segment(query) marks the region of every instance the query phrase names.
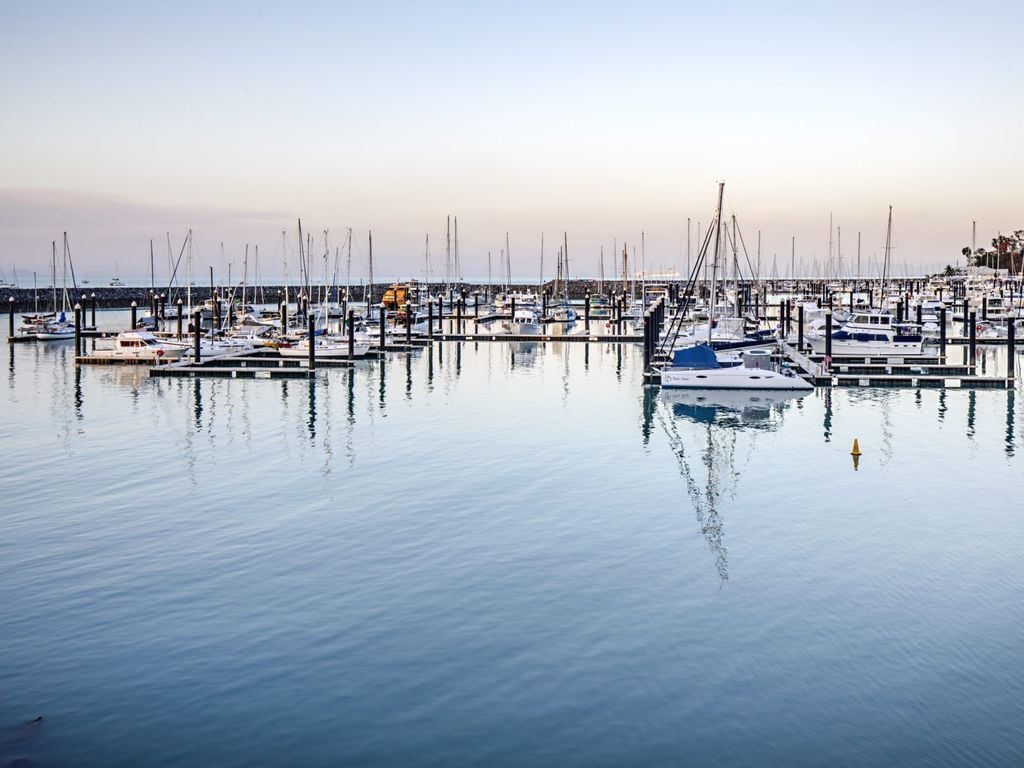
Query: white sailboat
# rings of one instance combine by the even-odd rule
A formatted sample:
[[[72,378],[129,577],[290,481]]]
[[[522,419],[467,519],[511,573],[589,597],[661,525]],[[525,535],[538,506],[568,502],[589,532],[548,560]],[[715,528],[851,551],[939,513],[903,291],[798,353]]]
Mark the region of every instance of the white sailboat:
[[[659,370],[661,387],[671,389],[767,390],[808,391],[813,389],[812,385],[789,370],[778,372],[762,366],[763,358],[759,356],[739,366],[721,367],[711,346],[714,317],[714,301],[712,301],[706,342],[675,351],[671,365]],[[713,256],[711,297],[716,297],[718,267],[721,242],[721,219],[724,183],[720,183],[715,220],[716,231]]]
[[[75,324],[68,319],[68,314],[71,310],[67,287],[68,244],[66,232],[64,238],[63,285],[60,311],[57,309],[56,286],[56,266],[55,243],[52,243],[52,266],[53,270],[54,310],[56,317],[51,321],[40,323],[35,330],[36,339],[42,341],[69,340],[75,337]]]

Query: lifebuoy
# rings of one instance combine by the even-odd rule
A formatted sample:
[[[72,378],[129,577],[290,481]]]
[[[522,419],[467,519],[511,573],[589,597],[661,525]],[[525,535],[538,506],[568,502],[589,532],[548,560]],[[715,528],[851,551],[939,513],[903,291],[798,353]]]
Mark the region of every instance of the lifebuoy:
[[[983,331],[985,327],[984,325],[980,323],[976,325],[975,330],[975,331],[979,333]]]

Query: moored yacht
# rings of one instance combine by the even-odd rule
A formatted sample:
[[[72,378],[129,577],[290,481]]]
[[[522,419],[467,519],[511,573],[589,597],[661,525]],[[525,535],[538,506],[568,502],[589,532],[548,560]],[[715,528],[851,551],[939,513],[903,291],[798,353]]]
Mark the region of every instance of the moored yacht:
[[[873,312],[855,312],[850,318],[831,334],[831,352],[835,355],[865,355],[878,354],[921,355],[923,338],[918,327],[912,324],[894,322],[893,316],[884,310]],[[824,353],[826,346],[826,336],[824,332],[814,333],[805,333],[805,342],[809,344],[815,353]]]
[[[153,333],[146,331],[127,331],[118,334],[115,338],[113,348],[96,349],[89,356],[90,358],[128,361],[135,360],[156,362],[156,363],[180,359],[184,348],[179,345],[166,343],[157,338]]]

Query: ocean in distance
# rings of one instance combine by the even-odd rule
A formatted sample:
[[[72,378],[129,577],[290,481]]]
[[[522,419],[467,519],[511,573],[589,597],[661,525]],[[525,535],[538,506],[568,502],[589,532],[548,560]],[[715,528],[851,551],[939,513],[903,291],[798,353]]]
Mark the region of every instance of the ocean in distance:
[[[148,379],[143,368],[73,367],[71,343],[5,345],[0,405],[0,765],[79,766],[427,765],[1004,766],[1024,763],[1024,521],[1023,398],[1015,391],[835,389],[797,399],[670,396],[643,388],[639,346],[452,342],[320,374],[314,382]],[[992,370],[1005,365],[1005,350],[981,351]],[[849,454],[854,437],[864,452],[856,472]],[[124,314],[102,313],[114,327]]]

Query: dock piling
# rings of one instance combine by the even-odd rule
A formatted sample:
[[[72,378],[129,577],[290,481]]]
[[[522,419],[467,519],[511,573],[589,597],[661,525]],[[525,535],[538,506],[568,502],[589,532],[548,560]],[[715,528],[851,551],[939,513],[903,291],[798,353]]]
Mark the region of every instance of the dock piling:
[[[831,310],[825,310],[825,357],[826,367],[830,369],[831,365],[832,347],[832,314]]]
[[[308,368],[311,373],[315,371],[316,365],[316,361],[315,350],[316,346],[315,325],[315,316],[313,312],[309,312],[308,317]]]
[[[1016,328],[1015,319],[1012,315],[1008,320],[1007,331],[1007,336],[1008,366],[1007,370],[1009,382],[1013,382],[1015,378],[1016,361],[1015,352],[1015,336]]]
[[[177,301],[177,338],[180,342],[183,336],[183,301],[179,298]]]
[[[135,330],[137,327],[137,306],[138,306],[136,301],[132,301],[130,308],[130,326],[131,330]]]
[[[8,309],[9,319],[9,332],[8,341],[13,343],[15,327],[14,319],[15,309],[15,300],[12,295],[9,299]]]
[[[805,309],[803,304],[799,304],[797,308],[798,331],[797,350],[802,352],[804,345],[804,333]]]
[[[96,314],[97,308],[97,299],[94,291],[91,295],[91,325],[94,329],[97,328]]]
[[[81,333],[82,317],[83,313],[81,304],[76,303],[74,307],[74,350],[75,364],[78,365],[78,359],[81,354],[81,347],[82,337]]]
[[[197,309],[194,314],[193,318],[194,328],[194,349],[193,362],[195,365],[199,365],[201,361],[201,353],[200,349],[201,335],[201,312]]]
[[[969,312],[969,362],[971,367],[974,367],[976,362],[976,335],[977,331],[976,316],[976,312]]]
[[[348,356],[350,361],[354,359],[354,338],[355,334],[354,311],[353,309],[349,309],[347,319],[348,345]]]
[[[945,306],[941,306],[939,313],[940,348],[940,355],[943,361],[945,360],[947,339],[947,311]]]

